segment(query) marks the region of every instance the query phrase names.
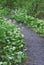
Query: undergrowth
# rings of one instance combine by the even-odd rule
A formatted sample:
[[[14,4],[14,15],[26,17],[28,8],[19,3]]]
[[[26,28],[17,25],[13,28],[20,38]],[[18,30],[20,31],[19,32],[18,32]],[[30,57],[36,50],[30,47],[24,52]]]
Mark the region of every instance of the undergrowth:
[[[20,32],[18,28],[16,28],[16,26],[10,22],[6,20],[4,20],[1,16],[0,18],[0,65],[10,65],[17,64],[18,62],[18,64],[22,62],[25,58],[25,52],[24,54],[25,50],[25,48],[24,45],[25,47],[23,40],[22,41],[23,37],[23,36]]]
[[[17,21],[25,24],[29,27],[31,27],[31,28],[42,36],[44,37],[44,20],[39,19],[29,15],[28,16],[26,12],[28,11],[25,10],[19,10],[21,9],[17,10],[17,8],[14,12],[14,13],[11,14],[11,17],[17,20]]]
[[[10,9],[6,7],[2,7],[0,4],[0,18],[1,16],[5,16],[9,14],[10,14]]]

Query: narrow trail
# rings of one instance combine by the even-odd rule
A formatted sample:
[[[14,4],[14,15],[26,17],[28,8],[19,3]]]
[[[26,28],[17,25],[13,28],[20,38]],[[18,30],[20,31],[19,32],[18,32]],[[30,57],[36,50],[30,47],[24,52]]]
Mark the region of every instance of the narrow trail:
[[[12,20],[12,22],[16,24],[16,26],[20,28],[21,33],[24,34],[24,40],[26,44],[27,48],[27,52],[25,53],[29,56],[27,57],[32,57],[28,59],[24,64],[25,65],[44,65],[44,38],[41,37],[33,31],[28,28],[22,24],[16,23],[15,20]]]

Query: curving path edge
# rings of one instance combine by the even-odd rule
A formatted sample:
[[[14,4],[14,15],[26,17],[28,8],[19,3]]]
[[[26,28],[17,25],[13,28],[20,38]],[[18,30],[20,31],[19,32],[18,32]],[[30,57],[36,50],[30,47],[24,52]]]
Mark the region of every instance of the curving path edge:
[[[33,31],[28,28],[26,26],[20,23],[17,23],[15,20],[11,20],[14,24],[16,24],[17,27],[20,28],[21,33],[24,34],[24,40],[26,44],[27,50],[26,53],[28,55],[29,58],[28,59],[24,64],[24,65],[44,65],[44,38],[41,37]],[[10,20],[10,19],[9,19]]]

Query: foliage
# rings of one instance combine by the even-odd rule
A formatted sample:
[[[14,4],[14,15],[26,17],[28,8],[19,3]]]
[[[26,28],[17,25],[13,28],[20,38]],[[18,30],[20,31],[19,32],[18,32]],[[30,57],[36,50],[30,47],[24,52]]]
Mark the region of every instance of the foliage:
[[[10,9],[5,7],[4,9],[0,4],[0,16],[2,16],[10,14]]]
[[[22,24],[24,20],[25,22],[26,17],[25,19],[27,12],[27,10],[21,8],[19,9],[14,10],[16,11],[11,12],[11,17],[16,19],[17,17],[17,20],[22,22]]]
[[[44,35],[44,21],[42,20],[37,19],[39,18],[35,18],[26,14],[26,12],[21,10],[16,10],[14,14],[10,16],[12,16],[12,18],[14,18],[18,21],[24,23],[29,27],[33,28],[35,32],[36,31],[38,33],[40,33],[43,37]]]
[[[29,1],[25,0],[15,0],[13,3],[13,8],[18,9],[20,8],[25,9],[27,10],[27,14],[30,15],[37,17],[40,13],[41,12],[43,12],[44,10],[44,0],[27,0]]]
[[[39,12],[44,12],[44,0],[0,0],[0,3],[4,8],[5,6],[13,9],[13,8],[16,9],[23,8],[21,9],[26,9],[27,10],[27,14],[30,15],[35,16],[35,17],[39,15],[41,13]]]
[[[15,25],[8,21],[3,19],[4,18],[0,17],[0,65],[13,65],[14,64],[21,63],[25,57],[25,53],[24,55],[25,49],[24,44],[23,39],[22,41],[23,36],[20,32],[16,27]]]
[[[0,3],[3,7],[7,6],[8,7],[12,7],[13,5],[14,0],[0,0]]]

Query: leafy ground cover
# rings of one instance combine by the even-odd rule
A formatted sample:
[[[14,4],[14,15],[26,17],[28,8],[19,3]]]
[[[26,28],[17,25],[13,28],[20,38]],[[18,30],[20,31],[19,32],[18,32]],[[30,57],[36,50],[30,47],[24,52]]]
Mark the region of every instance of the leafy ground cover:
[[[36,18],[32,17],[34,16],[27,15],[26,11],[27,12],[26,10],[20,10],[22,9],[17,10],[16,8],[15,12],[10,16],[13,18],[17,20],[17,21],[25,24],[29,27],[31,27],[31,28],[42,36],[44,37],[44,20],[43,20]]]
[[[5,7],[2,7],[0,4],[0,16],[8,15],[10,13],[10,9]]]
[[[24,51],[25,53],[25,48],[24,45],[25,47],[23,40],[22,41],[23,36],[20,32],[18,28],[16,28],[16,26],[10,22],[1,17],[0,18],[0,65],[10,65],[17,64],[18,62],[18,64],[22,62],[24,60],[25,56]]]

